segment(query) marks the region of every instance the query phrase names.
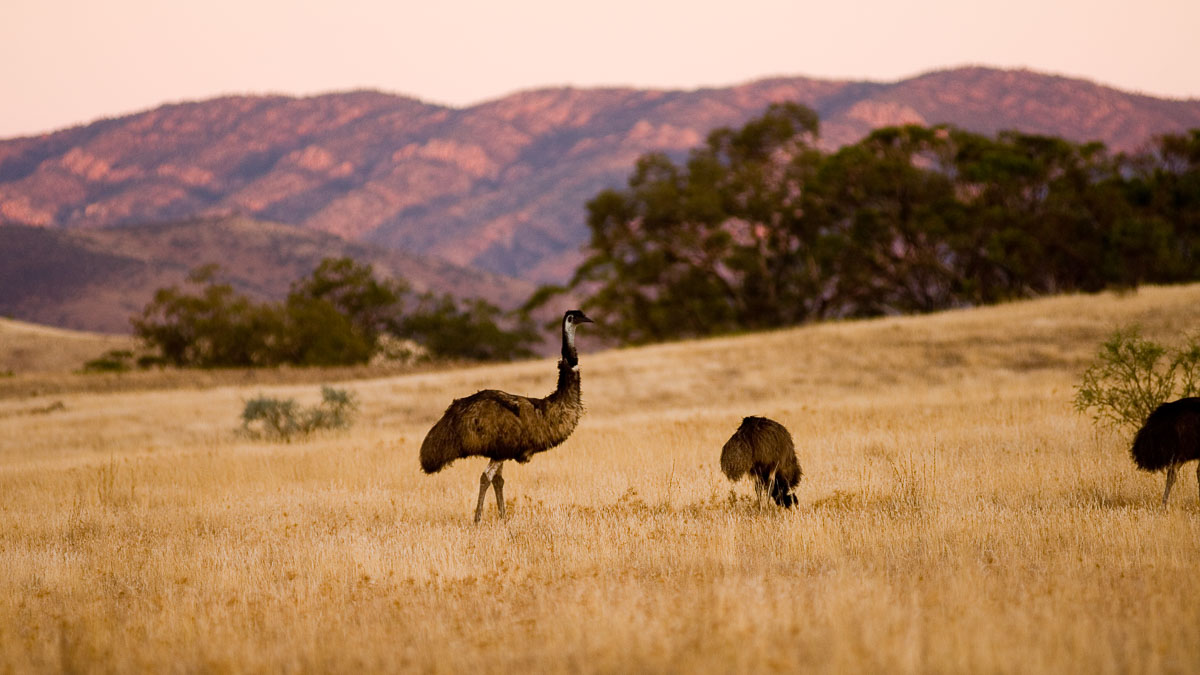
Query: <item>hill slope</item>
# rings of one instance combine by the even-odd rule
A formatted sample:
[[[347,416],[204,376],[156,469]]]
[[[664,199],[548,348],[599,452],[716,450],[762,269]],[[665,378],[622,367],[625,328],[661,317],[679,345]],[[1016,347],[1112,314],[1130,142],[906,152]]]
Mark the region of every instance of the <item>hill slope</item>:
[[[39,372],[43,373],[76,371],[88,361],[98,357],[108,350],[132,349],[136,342],[129,337],[65,330],[8,319],[0,318],[0,374],[7,376],[19,373]]]
[[[0,222],[79,228],[157,222],[235,213],[371,241],[531,281],[564,281],[580,260],[577,249],[586,239],[584,203],[602,188],[623,185],[636,157],[654,150],[679,155],[701,143],[711,128],[741,124],[773,101],[796,100],[812,106],[822,115],[824,144],[831,147],[854,141],[873,128],[884,124],[949,122],[982,133],[1011,128],[1081,140],[1103,140],[1115,149],[1133,150],[1153,135],[1200,126],[1200,101],[1169,101],[1127,93],[1085,81],[1023,71],[966,68],[932,73],[891,84],[790,78],[770,79],[728,88],[681,91],[618,89],[552,89],[524,92],[465,109],[446,108],[373,91],[308,97],[232,97],[174,105],[41,136],[0,141]]]
[[[130,317],[140,312],[159,287],[182,284],[191,269],[210,262],[221,264],[224,277],[239,291],[261,299],[278,299],[284,297],[291,283],[312,271],[322,258],[347,256],[372,265],[381,275],[404,278],[419,292],[431,290],[463,297],[480,297],[506,308],[523,302],[532,290],[532,284],[450,264],[429,256],[417,256],[345,240],[330,234],[287,225],[234,217],[165,224],[82,230],[11,226],[0,231],[0,314],[49,325],[110,333],[128,333]]]

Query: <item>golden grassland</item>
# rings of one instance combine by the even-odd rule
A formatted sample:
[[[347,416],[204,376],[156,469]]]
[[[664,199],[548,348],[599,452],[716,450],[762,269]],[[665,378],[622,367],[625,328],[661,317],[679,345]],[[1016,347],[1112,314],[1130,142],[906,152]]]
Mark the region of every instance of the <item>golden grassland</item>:
[[[341,380],[345,381],[464,367],[467,363],[451,360],[410,363],[391,361],[380,364],[317,369],[300,367],[199,369],[157,369],[122,372],[82,372],[87,362],[100,357],[112,350],[141,351],[141,342],[131,335],[115,335],[61,329],[0,318],[0,399],[51,396],[80,392],[105,393],[170,389],[209,389],[221,386],[239,386],[248,387],[293,384],[311,384]]]
[[[128,336],[119,336],[59,329],[8,319],[0,318],[0,374],[11,377],[21,373],[38,372],[67,372],[81,368],[85,362],[98,357],[106,351],[116,349],[133,349],[134,339]]]
[[[363,406],[354,428],[287,445],[249,440],[235,433],[243,401],[260,393],[316,401],[315,386],[241,387],[0,398],[0,671],[297,671],[908,672],[1195,672],[1200,662],[1200,611],[1194,579],[1200,554],[1200,513],[1192,472],[1184,473],[1167,510],[1158,507],[1163,477],[1136,472],[1128,456],[1128,434],[1098,430],[1072,409],[1073,386],[1102,339],[1116,326],[1138,321],[1150,337],[1168,341],[1200,325],[1200,286],[1143,289],[1136,294],[1057,298],[927,316],[829,324],[776,332],[594,353],[580,331],[586,416],[568,442],[525,465],[506,464],[509,518],[501,523],[490,500],[482,526],[470,523],[483,460],[463,460],[434,477],[420,474],[416,454],[423,435],[453,398],[490,387],[539,396],[553,389],[556,372],[550,360],[348,382]],[[791,429],[805,473],[796,509],[759,508],[748,483],[731,487],[718,470],[719,448],[748,413],[771,416]]]

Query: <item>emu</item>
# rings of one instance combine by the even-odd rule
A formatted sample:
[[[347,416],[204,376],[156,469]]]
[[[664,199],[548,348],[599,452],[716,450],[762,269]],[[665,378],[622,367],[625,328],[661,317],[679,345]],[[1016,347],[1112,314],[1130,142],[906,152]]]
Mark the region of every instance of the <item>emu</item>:
[[[578,309],[565,312],[562,322],[562,357],[558,364],[558,378],[556,390],[545,398],[535,399],[495,390],[484,390],[452,402],[442,417],[429,431],[420,448],[420,463],[425,474],[435,473],[456,459],[472,456],[487,457],[489,462],[481,477],[474,523],[480,522],[488,487],[494,488],[499,517],[505,518],[502,466],[509,459],[525,464],[534,454],[546,451],[564,442],[574,430],[583,412],[581,400],[581,379],[574,339],[577,325],[593,322]]]
[[[723,447],[720,462],[723,473],[732,481],[737,481],[743,476],[749,473],[754,484],[757,498],[760,504],[765,491],[777,505],[787,508],[799,503],[793,491],[800,481],[803,473],[796,455],[792,437],[783,425],[764,417],[749,416],[744,418],[738,429]]]
[[[1189,461],[1200,459],[1200,398],[1191,397],[1161,404],[1151,413],[1135,436],[1131,450],[1132,457],[1139,469],[1152,472],[1166,469],[1166,483],[1161,503],[1165,508],[1179,466]],[[1200,466],[1197,467],[1197,480],[1200,485]]]

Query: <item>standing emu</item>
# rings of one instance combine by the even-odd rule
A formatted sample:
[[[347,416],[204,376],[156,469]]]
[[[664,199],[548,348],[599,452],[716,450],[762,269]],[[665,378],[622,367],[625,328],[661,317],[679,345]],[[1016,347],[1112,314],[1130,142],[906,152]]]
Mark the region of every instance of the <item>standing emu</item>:
[[[792,437],[784,426],[774,421],[763,417],[750,416],[744,418],[738,429],[723,447],[720,462],[722,470],[731,481],[735,481],[750,473],[759,502],[765,491],[777,505],[789,508],[799,502],[792,491],[800,482],[803,472],[796,456]]]
[[[474,521],[480,521],[488,488],[493,486],[500,518],[505,516],[501,470],[504,460],[527,462],[534,454],[548,450],[564,442],[575,428],[583,412],[581,400],[581,379],[574,339],[576,326],[593,322],[578,309],[565,312],[562,323],[562,358],[558,364],[559,375],[556,390],[545,398],[535,399],[495,390],[484,390],[452,402],[442,417],[429,431],[420,448],[420,464],[425,473],[435,473],[456,459],[472,456],[486,456],[490,461],[482,475]]]
[[[1188,461],[1200,459],[1200,398],[1192,397],[1161,404],[1148,417],[1135,436],[1131,450],[1132,456],[1139,469],[1152,472],[1166,469],[1166,483],[1161,504],[1165,507],[1179,466]],[[1200,485],[1200,467],[1197,468],[1197,478]]]

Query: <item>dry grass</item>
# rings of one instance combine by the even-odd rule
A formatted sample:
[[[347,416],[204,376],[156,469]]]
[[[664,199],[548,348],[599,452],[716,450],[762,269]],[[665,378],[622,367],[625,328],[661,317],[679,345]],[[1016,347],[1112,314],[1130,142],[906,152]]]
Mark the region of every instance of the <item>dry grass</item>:
[[[59,329],[7,319],[0,318],[0,373],[7,377],[25,373],[66,372],[80,369],[85,362],[98,357],[108,350],[133,348],[134,340],[130,337]]]
[[[1163,478],[1134,471],[1123,436],[1096,432],[1070,405],[1076,376],[1114,325],[1136,320],[1159,340],[1200,324],[1200,286],[1146,289],[1136,295],[1063,298],[924,317],[835,324],[756,335],[591,354],[582,335],[586,417],[566,445],[505,471],[511,518],[499,523],[492,503],[478,529],[470,521],[482,461],[464,461],[433,477],[420,475],[416,456],[421,437],[451,399],[487,386],[540,395],[554,386],[553,363],[544,361],[354,382],[364,413],[353,431],[292,445],[251,442],[233,433],[243,401],[261,390],[243,387],[0,400],[0,671],[543,671],[1194,672],[1200,661],[1200,606],[1191,590],[1200,548],[1200,516],[1194,482],[1182,479],[1168,510],[1157,508]],[[745,414],[769,415],[792,429],[806,474],[795,510],[758,509],[746,483],[731,490],[716,466],[721,446]],[[315,386],[263,389],[315,402]]]
[[[113,372],[82,373],[85,364],[111,350],[139,351],[139,341],[132,336],[113,335],[60,329],[0,318],[0,399],[30,398],[79,393],[107,393],[177,389],[207,389],[224,386],[255,387],[298,384],[316,384],[333,380],[356,380],[465,367],[466,363],[445,360],[435,363],[404,364],[399,362],[327,368],[286,367],[251,369],[160,369]]]

